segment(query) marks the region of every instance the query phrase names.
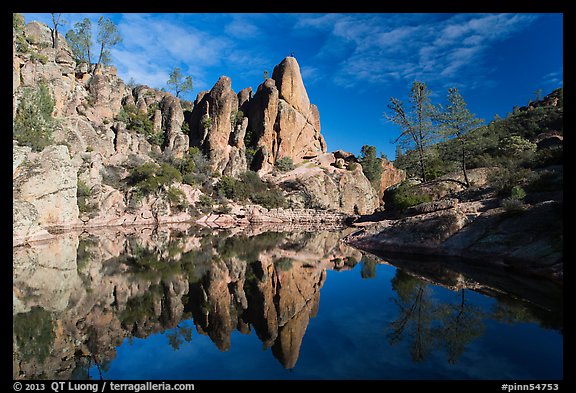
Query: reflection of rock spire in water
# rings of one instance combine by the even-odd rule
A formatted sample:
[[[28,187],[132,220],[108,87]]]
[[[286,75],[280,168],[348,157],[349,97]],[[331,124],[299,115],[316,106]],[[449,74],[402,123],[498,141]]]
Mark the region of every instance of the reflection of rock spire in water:
[[[102,366],[116,357],[116,348],[126,338],[141,337],[175,328],[181,321],[192,318],[198,333],[208,335],[220,350],[229,350],[231,333],[236,329],[245,334],[253,329],[266,348],[272,347],[272,352],[287,369],[295,366],[309,319],[317,313],[320,289],[326,277],[325,270],[345,261],[350,267],[360,259],[357,252],[338,243],[342,235],[335,233],[263,233],[253,236],[246,236],[192,231],[197,237],[186,236],[187,228],[179,233],[159,227],[157,231],[125,228],[130,234],[124,235],[116,229],[112,231],[100,230],[95,236],[72,233],[59,236],[52,242],[14,249],[14,312],[23,323],[14,328],[14,343],[20,342],[28,336],[17,328],[35,320],[30,311],[34,306],[42,306],[54,322],[53,341],[46,341],[46,359],[37,359],[22,352],[23,345],[14,345],[14,378],[34,378],[42,375],[49,378],[68,379],[72,376],[87,376],[91,354],[95,354]]]

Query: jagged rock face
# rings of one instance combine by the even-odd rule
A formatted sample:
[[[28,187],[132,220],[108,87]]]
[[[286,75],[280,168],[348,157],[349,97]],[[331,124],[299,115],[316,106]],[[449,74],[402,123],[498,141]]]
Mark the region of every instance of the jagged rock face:
[[[276,133],[274,127],[278,113],[279,93],[274,80],[269,78],[259,86],[255,95],[250,101],[249,112],[249,127],[253,133],[253,137],[260,156],[255,168],[266,172],[272,169],[275,162],[275,157],[274,153],[277,149],[278,142]]]
[[[215,172],[236,175],[246,171],[246,163],[244,153],[245,149],[243,140],[247,125],[243,120],[236,121],[238,109],[238,97],[231,87],[231,79],[223,75],[210,91],[201,93],[197,97],[190,121],[190,138],[191,144],[199,146],[209,159]]]
[[[123,81],[116,76],[114,67],[107,67],[106,73],[100,72],[93,75],[88,84],[88,89],[92,101],[92,105],[88,107],[85,114],[88,119],[96,125],[100,125],[105,120],[110,121],[119,113],[122,106],[122,99],[126,93]]]
[[[67,146],[58,145],[49,146],[39,153],[29,153],[25,164],[20,165],[21,170],[13,177],[13,195],[15,199],[28,202],[34,206],[38,214],[38,224],[44,227],[66,227],[76,223],[78,216],[78,208],[76,200],[77,179],[76,170],[72,163]]]
[[[305,88],[302,79],[299,66],[295,58],[288,57],[275,67],[272,79],[268,79],[260,85],[254,97],[250,102],[250,123],[249,127],[254,133],[256,140],[255,145],[259,150],[255,169],[263,173],[269,172],[277,160],[289,156],[296,163],[301,162],[304,157],[312,157],[326,151],[326,144],[323,137],[320,133],[320,119],[318,110],[315,105],[311,105]]]
[[[371,214],[380,205],[377,193],[363,173],[359,164],[354,170],[340,169],[332,166],[337,161],[333,153],[325,153],[310,162],[280,176],[269,178],[289,192],[287,198],[291,207],[296,208],[311,208],[331,210],[335,210],[349,214]]]
[[[14,55],[13,60],[13,93],[17,93],[14,104],[17,108],[19,97],[17,87],[35,87],[42,81],[46,81],[53,97],[55,102],[54,115],[59,116],[67,112],[68,103],[74,94],[76,86],[75,71],[76,64],[63,36],[59,33],[58,38],[59,48],[54,50],[51,45],[51,34],[48,26],[37,22],[30,22],[24,28],[24,33],[31,48],[30,52],[36,52],[38,58],[44,57],[44,60],[33,60],[30,53]]]
[[[381,163],[382,169],[382,173],[380,183],[380,187],[378,191],[378,195],[381,201],[382,200],[385,190],[401,182],[406,179],[406,174],[404,170],[399,169],[395,168],[391,162],[382,158]]]
[[[63,119],[64,127],[57,128],[53,135],[55,142],[69,145],[71,154],[76,155],[84,152],[88,150],[96,152],[108,157],[115,153],[114,141],[116,136],[113,130],[103,125],[95,127],[93,123],[84,116],[76,115],[70,115]]]
[[[189,137],[182,132],[181,129],[184,119],[183,111],[179,99],[174,97],[170,94],[166,94],[160,103],[160,108],[162,117],[161,126],[165,131],[165,143],[166,147],[176,158],[181,158],[188,152],[189,142]]]
[[[326,144],[320,132],[320,118],[318,108],[310,103],[301,75],[299,66],[294,57],[288,57],[275,67],[272,78],[265,80],[258,88],[255,94],[251,98],[252,88],[242,89],[235,97],[229,77],[221,77],[210,92],[202,92],[197,96],[190,120],[190,145],[199,146],[208,155],[216,171],[234,176],[246,169],[243,154],[244,147],[238,143],[243,139],[238,136],[238,125],[242,124],[242,133],[250,132],[250,147],[257,150],[250,168],[262,174],[270,172],[277,160],[286,157],[292,158],[293,162],[298,163],[305,157],[313,157],[326,151]],[[235,122],[230,120],[240,110],[248,119],[247,126],[239,119]]]

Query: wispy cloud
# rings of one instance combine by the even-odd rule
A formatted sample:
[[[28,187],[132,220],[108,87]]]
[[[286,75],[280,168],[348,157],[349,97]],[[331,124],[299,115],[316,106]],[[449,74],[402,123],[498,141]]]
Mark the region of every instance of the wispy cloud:
[[[317,56],[321,58],[331,57],[335,66],[333,77],[334,82],[344,87],[354,87],[366,82],[386,84],[399,79],[407,80],[422,79],[430,82],[444,81],[448,78],[469,79],[471,84],[475,81],[483,78],[488,70],[487,54],[492,45],[507,38],[523,29],[536,19],[538,15],[522,14],[457,14],[445,16],[424,17],[418,14],[378,15],[347,14],[343,15],[320,15],[305,16],[296,26],[314,28],[329,34],[329,38]],[[344,53],[341,49],[345,44],[349,49]]]
[[[562,69],[558,71],[552,72],[545,75],[541,78],[541,83],[547,87],[558,87],[562,86],[563,82],[563,74]]]
[[[324,75],[321,72],[319,68],[310,66],[303,66],[301,69],[301,74],[304,84],[307,86],[316,84],[319,80],[323,79]]]
[[[251,17],[241,14],[233,14],[231,22],[224,27],[224,31],[230,36],[235,39],[245,40],[248,39],[253,39],[261,35],[262,33],[259,27],[255,24],[250,21]]]

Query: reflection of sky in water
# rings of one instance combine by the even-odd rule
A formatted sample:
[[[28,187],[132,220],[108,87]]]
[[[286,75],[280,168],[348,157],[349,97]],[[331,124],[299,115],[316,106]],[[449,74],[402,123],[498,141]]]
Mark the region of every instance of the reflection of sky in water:
[[[400,343],[390,346],[386,336],[388,324],[398,317],[398,306],[391,300],[397,296],[390,285],[397,269],[387,265],[378,265],[376,278],[362,280],[360,272],[362,264],[358,264],[352,271],[328,271],[326,281],[321,290],[318,316],[311,319],[304,336],[298,360],[293,370],[287,370],[273,357],[271,349],[263,350],[263,346],[253,330],[248,336],[236,331],[232,333],[230,351],[220,352],[208,336],[199,335],[194,328],[191,342],[183,342],[178,351],[172,350],[165,333],[154,334],[145,339],[126,340],[117,350],[117,356],[104,374],[105,379],[558,379],[562,378],[562,336],[556,331],[543,329],[534,323],[507,324],[484,318],[484,334],[466,345],[466,349],[455,364],[449,364],[444,350],[434,349],[422,362],[414,363],[410,356],[410,336],[406,335]],[[457,304],[461,301],[459,293],[429,284],[433,301]],[[488,314],[496,301],[480,294],[466,290],[466,304],[477,306]],[[97,367],[91,367],[90,372],[91,378],[98,379]],[[194,327],[192,320],[182,321],[180,326]]]

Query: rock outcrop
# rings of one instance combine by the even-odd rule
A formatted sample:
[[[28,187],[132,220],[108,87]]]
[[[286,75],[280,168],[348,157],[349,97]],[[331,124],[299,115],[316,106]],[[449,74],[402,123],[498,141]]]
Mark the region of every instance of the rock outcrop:
[[[41,23],[30,22],[22,32],[15,32],[13,39],[13,101],[15,114],[25,91],[45,82],[55,103],[52,115],[57,121],[52,136],[54,144],[41,153],[26,151],[15,141],[14,174],[14,239],[17,244],[49,236],[48,230],[59,228],[152,224],[197,220],[202,214],[197,204],[202,198],[217,198],[212,191],[216,180],[211,181],[207,197],[191,176],[175,183],[161,187],[158,193],[143,195],[135,186],[130,174],[142,164],[167,163],[175,167],[190,159],[189,146],[198,146],[209,162],[212,170],[203,167],[201,176],[211,178],[214,173],[236,177],[251,169],[259,171],[260,176],[274,175],[271,182],[282,185],[293,209],[327,209],[338,213],[332,221],[337,224],[343,221],[338,214],[366,214],[378,207],[378,200],[361,170],[346,171],[347,161],[339,156],[338,168],[327,162],[334,159],[324,157],[322,166],[309,160],[324,155],[326,145],[321,134],[318,108],[310,103],[296,59],[289,56],[274,68],[273,76],[262,83],[253,96],[250,86],[235,94],[230,78],[222,76],[211,90],[199,94],[194,104],[186,103],[168,93],[144,85],[128,86],[118,77],[115,67],[102,66],[94,70],[92,64],[76,63],[64,37],[59,37],[59,49],[52,49],[50,29]],[[329,221],[332,214],[295,218],[293,212],[258,215],[263,221],[297,223]],[[293,180],[302,185],[296,194],[275,166],[279,159],[291,159],[297,166]],[[208,213],[205,222],[219,225],[246,224],[250,219],[221,215],[212,221]],[[80,200],[76,196],[76,177],[82,182]],[[196,164],[188,162],[187,170],[195,171]],[[317,168],[308,172],[307,164],[312,164]],[[169,187],[172,191],[172,202],[167,195]]]
[[[339,168],[335,166],[336,159],[333,153],[325,153],[288,172],[267,178],[274,182],[287,191],[287,198],[292,208],[311,208],[340,211],[350,215],[359,214],[371,214],[380,204],[375,190],[363,173],[360,164],[351,170],[347,168]]]
[[[395,168],[391,162],[385,159],[381,160],[382,171],[380,185],[378,192],[379,199],[382,200],[384,196],[385,190],[400,183],[406,179],[406,174],[404,170],[399,169]]]
[[[40,153],[29,152],[24,160],[21,155],[25,150],[17,147],[13,149],[21,154],[17,159],[21,164],[15,163],[13,174],[13,198],[16,202],[17,212],[13,219],[18,222],[16,226],[19,231],[13,234],[15,243],[19,243],[21,239],[30,233],[37,223],[41,228],[67,228],[75,225],[78,217],[78,208],[76,200],[77,188],[77,177],[76,170],[72,163],[67,147],[62,145],[48,146]],[[19,220],[20,216],[26,216],[26,221]]]
[[[251,98],[252,88],[246,88],[236,95],[231,88],[231,80],[227,77],[221,77],[210,92],[201,92],[196,99],[194,109],[190,119],[190,140],[192,145],[199,146],[208,156],[217,172],[235,175],[245,170],[245,147],[243,142],[247,130],[251,130],[248,138],[251,148],[256,150],[251,168],[263,174],[271,171],[276,161],[284,157],[291,158],[295,163],[299,163],[306,157],[313,157],[326,151],[326,145],[323,137],[320,133],[320,122],[318,108],[310,102],[302,80],[299,66],[295,58],[287,57],[274,69],[273,76],[264,81],[258,88],[255,94]]]
[[[557,223],[562,220],[562,202],[551,200],[524,206],[524,210],[513,213],[506,211],[489,191],[483,190],[471,200],[459,201],[455,198],[420,204],[408,210],[409,216],[397,219],[385,219],[364,228],[348,236],[345,240],[351,245],[377,253],[449,256],[454,256],[489,265],[506,266],[524,272],[529,272],[555,278],[561,277],[563,260],[561,231]]]
[[[210,91],[200,93],[196,99],[190,122],[190,135],[191,143],[200,147],[211,163],[215,172],[236,175],[246,171],[246,164],[244,142],[244,137],[248,123],[238,113],[238,97],[231,87],[231,78],[222,75]]]
[[[284,157],[290,157],[295,163],[299,163],[306,157],[313,157],[326,151],[326,144],[323,137],[320,133],[320,120],[318,108],[310,102],[301,75],[299,65],[294,57],[288,57],[275,67],[272,77],[260,85],[254,97],[250,102],[250,122],[249,127],[254,133],[255,141],[254,146],[258,149],[255,169],[267,172],[273,167],[276,161]]]

